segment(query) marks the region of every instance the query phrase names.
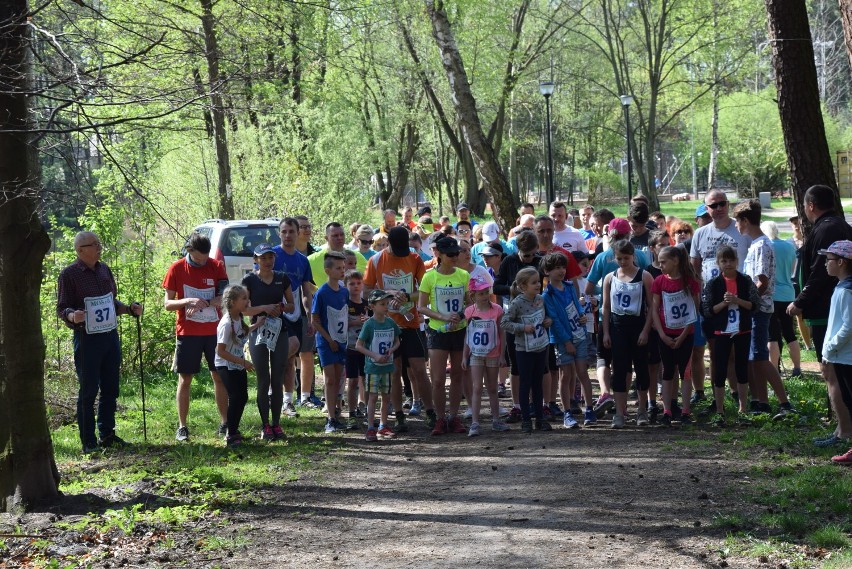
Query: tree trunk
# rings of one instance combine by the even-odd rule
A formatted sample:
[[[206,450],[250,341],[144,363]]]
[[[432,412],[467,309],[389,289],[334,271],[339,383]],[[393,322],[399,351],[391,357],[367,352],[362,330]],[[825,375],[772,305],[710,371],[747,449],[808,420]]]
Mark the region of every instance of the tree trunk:
[[[832,161],[827,142],[821,109],[819,89],[806,5],[805,1],[765,0],[768,17],[769,36],[772,47],[772,62],[775,72],[779,111],[794,194],[803,228],[809,231],[809,224],[804,214],[803,197],[809,187],[816,184],[827,185],[835,190],[837,211],[842,211]]]
[[[0,237],[0,511],[19,512],[37,502],[55,500],[58,496],[59,475],[55,464],[44,399],[44,370],[45,346],[41,330],[40,291],[43,259],[50,246],[50,240],[36,214],[41,200],[38,158],[33,137],[25,132],[31,127],[28,111],[28,98],[24,93],[31,90],[31,73],[29,56],[27,16],[27,0],[8,0],[0,4],[0,108],[4,112],[0,124]]]
[[[711,143],[708,167],[707,184],[708,191],[715,187],[716,179],[717,167],[719,148],[718,126],[719,116],[719,105],[720,89],[718,86],[713,89],[713,102],[711,122]]]
[[[432,23],[433,35],[440,52],[442,61],[452,93],[452,98],[464,139],[473,157],[476,168],[484,182],[485,190],[492,201],[494,217],[504,230],[512,227],[515,221],[516,213],[508,181],[499,163],[492,147],[488,142],[483,131],[464,66],[446,13],[440,0],[425,0],[426,9]]]
[[[851,69],[852,67],[852,0],[838,0],[841,15],[843,31],[847,55]]]
[[[219,207],[218,216],[225,219],[234,219],[235,215],[232,194],[231,169],[226,130],[226,119],[222,93],[223,85],[219,70],[220,54],[215,29],[215,22],[212,10],[212,0],[200,0],[202,11],[201,19],[205,44],[205,55],[208,67],[209,93],[217,162]]]

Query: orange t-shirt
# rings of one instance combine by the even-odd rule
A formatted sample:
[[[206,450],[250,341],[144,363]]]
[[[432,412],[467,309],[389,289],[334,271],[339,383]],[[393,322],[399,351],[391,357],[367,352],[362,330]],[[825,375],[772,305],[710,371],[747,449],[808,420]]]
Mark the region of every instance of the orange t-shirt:
[[[424,261],[415,253],[411,253],[407,256],[401,257],[394,255],[390,249],[385,249],[369,259],[364,277],[364,283],[367,288],[387,290],[403,290],[410,294],[417,290],[425,272]],[[391,310],[390,315],[400,328],[419,329],[419,321],[415,302],[410,311],[413,316],[412,320],[407,320],[397,311]]]

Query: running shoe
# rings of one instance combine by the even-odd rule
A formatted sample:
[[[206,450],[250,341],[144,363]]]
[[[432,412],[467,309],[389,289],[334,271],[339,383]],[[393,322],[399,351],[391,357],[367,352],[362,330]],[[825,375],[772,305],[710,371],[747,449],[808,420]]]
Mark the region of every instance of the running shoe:
[[[232,436],[228,436],[226,439],[226,446],[230,448],[236,448],[242,445],[243,439],[242,434],[238,432]]]
[[[611,425],[611,428],[616,429],[621,429],[625,427],[625,418],[623,414],[616,413],[613,417]]]
[[[449,432],[458,434],[467,432],[467,429],[459,416],[456,416],[449,422],[448,429]]]
[[[468,436],[470,437],[479,436],[480,434],[480,426],[478,422],[472,422],[468,431]]]
[[[791,379],[793,377],[799,377],[803,374],[801,368],[796,368],[794,367],[791,372],[790,375]]]
[[[377,437],[383,439],[387,439],[396,437],[396,433],[391,429],[386,426],[382,426],[377,432]]]
[[[346,423],[346,429],[349,430],[358,430],[360,426],[360,423],[358,419],[354,417],[349,417],[349,418]]]
[[[787,403],[779,405],[779,412],[773,416],[773,421],[778,421],[782,420],[787,416],[796,414],[796,410],[787,401]]]
[[[584,426],[588,426],[596,424],[598,419],[596,414],[592,409],[587,409],[584,414]]]
[[[726,426],[726,421],[724,415],[719,413],[715,413],[711,418],[710,423],[712,426],[721,428]]]
[[[693,420],[691,414],[687,412],[683,412],[685,413],[682,413],[680,419],[681,425],[688,425],[693,423]]]
[[[324,401],[315,395],[311,395],[308,400],[317,408],[321,408],[323,407],[323,403]]]
[[[704,392],[700,391],[695,391],[690,399],[690,406],[692,407],[701,401],[705,400],[705,396]]]
[[[716,402],[715,398],[710,400],[709,405],[698,412],[698,415],[703,417],[715,415],[716,411]]]
[[[838,455],[832,457],[832,463],[844,466],[852,466],[852,449],[850,449],[845,453]]]
[[[636,423],[637,426],[647,426],[649,423],[648,411],[640,408],[637,412]]]
[[[648,411],[648,416],[650,424],[657,424],[660,411],[659,407],[655,401],[653,405],[649,404]]]
[[[546,406],[542,406],[542,415],[544,420],[546,421],[550,421],[554,420],[554,417],[552,412],[550,408]],[[534,414],[533,410],[531,410],[531,414]]]
[[[189,430],[187,426],[182,426],[177,429],[176,436],[176,441],[187,441],[189,438]]]
[[[407,410],[411,408],[413,404],[413,400],[411,397],[407,397],[404,403],[403,404],[403,409]]]
[[[507,390],[505,384],[501,383],[499,385],[498,383],[498,388],[497,392],[498,398],[504,398],[508,397]]]
[[[677,401],[678,400],[673,400],[671,406],[671,414],[673,420],[679,420],[682,412],[681,408]]]
[[[537,420],[536,423],[536,430],[539,431],[552,431],[552,427],[550,423],[545,420]]]
[[[295,408],[292,402],[288,402],[283,405],[282,410],[282,414],[288,417],[294,418],[299,417],[299,415]]]
[[[814,440],[813,444],[820,448],[825,448],[841,444],[847,444],[847,439],[839,437],[832,433],[829,437]]]
[[[335,423],[335,421],[331,419],[327,419],[325,426],[324,431],[327,434],[335,433],[337,430]]]
[[[366,441],[370,442],[374,442],[378,440],[377,433],[376,429],[372,428],[369,428],[366,433],[365,438]]]
[[[112,447],[119,448],[123,448],[129,446],[129,443],[124,440],[117,435],[113,432],[101,438],[97,446],[104,448],[108,448]]]
[[[221,423],[217,430],[217,435],[222,437],[226,437],[228,433],[228,430],[227,423]]]
[[[263,426],[260,436],[261,440],[264,440],[270,442],[276,439],[273,430],[271,426],[267,424]]]
[[[472,408],[468,408],[463,414],[465,419],[471,419],[473,414],[472,412]]]
[[[400,416],[402,417],[398,417],[395,425],[392,430],[395,434],[404,433],[409,432],[409,428],[406,421],[404,416]]]
[[[745,426],[750,426],[753,422],[750,416],[746,413],[738,413],[737,420],[738,425]]]
[[[522,413],[519,407],[513,407],[510,412],[508,417],[506,420],[507,423],[516,423],[522,421]]]
[[[560,419],[564,418],[564,413],[559,406],[555,401],[548,403],[548,407],[554,419]]]
[[[524,433],[531,434],[532,432],[532,421],[530,420],[524,420],[522,423],[521,427],[521,431]]]
[[[424,422],[425,426],[430,429],[434,428],[436,424],[437,417],[434,410],[427,410],[426,415]]]
[[[281,426],[279,425],[274,425],[272,428],[274,438],[273,440],[277,441],[282,440],[285,438],[285,434]]]
[[[578,423],[571,413],[565,413],[563,419],[563,424],[564,428],[569,429],[576,429],[580,427]]]
[[[312,401],[309,399],[301,399],[298,403],[298,407],[303,407],[307,409],[312,409],[316,408]]]
[[[661,417],[659,422],[663,425],[666,426],[670,426],[672,422],[672,415],[669,413],[664,412]]]
[[[598,418],[605,414],[609,410],[615,407],[615,401],[611,395],[607,393],[603,393],[598,399],[593,409],[595,413]]]
[[[511,427],[505,422],[501,420],[492,420],[492,430],[498,432],[503,432],[511,430]]]
[[[446,420],[442,417],[438,417],[440,418],[436,418],[435,423],[433,429],[431,433],[434,436],[441,435],[445,433],[447,429]]]
[[[419,416],[422,411],[422,401],[418,399],[418,400],[413,401],[408,414],[410,416]]]

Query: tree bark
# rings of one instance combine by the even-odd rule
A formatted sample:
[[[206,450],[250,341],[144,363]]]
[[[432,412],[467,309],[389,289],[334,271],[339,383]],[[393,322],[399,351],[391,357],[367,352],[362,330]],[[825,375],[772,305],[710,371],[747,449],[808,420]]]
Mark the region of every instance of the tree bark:
[[[40,174],[34,137],[24,132],[31,128],[26,92],[32,90],[29,54],[28,8],[26,0],[8,0],[0,4],[0,107],[3,111],[0,121],[0,266],[0,511],[20,511],[38,502],[55,500],[58,496],[59,475],[55,464],[44,399],[44,369],[45,347],[41,330],[40,291],[43,259],[50,246],[50,240],[38,218],[37,211],[40,201]]]
[[[720,95],[718,86],[713,89],[713,101],[711,121],[711,141],[709,161],[708,165],[707,184],[708,191],[715,187],[719,149],[718,125],[719,117],[719,99]]]
[[[214,140],[217,160],[219,210],[217,216],[226,219],[234,219],[235,214],[232,195],[231,166],[227,139],[225,110],[221,91],[223,87],[219,66],[221,56],[218,45],[215,29],[215,21],[212,11],[212,0],[200,0],[202,11],[201,19],[205,44],[205,53],[208,69],[209,93],[213,126]]]
[[[852,0],[838,0],[840,11],[844,38],[847,56],[851,69],[852,67]]]
[[[517,212],[514,205],[508,181],[498,161],[496,156],[483,131],[464,66],[446,13],[440,0],[425,0],[425,6],[432,24],[433,36],[441,54],[442,63],[446,72],[458,121],[466,143],[473,157],[476,168],[484,182],[485,190],[492,201],[494,217],[504,230],[513,226]]]
[[[836,198],[836,211],[842,211],[831,157],[826,137],[820,102],[820,96],[807,10],[805,0],[765,0],[768,17],[769,36],[772,47],[772,62],[775,72],[779,111],[793,189],[793,193],[804,229],[810,230],[803,208],[803,197],[809,187],[816,184],[826,185],[834,189]]]

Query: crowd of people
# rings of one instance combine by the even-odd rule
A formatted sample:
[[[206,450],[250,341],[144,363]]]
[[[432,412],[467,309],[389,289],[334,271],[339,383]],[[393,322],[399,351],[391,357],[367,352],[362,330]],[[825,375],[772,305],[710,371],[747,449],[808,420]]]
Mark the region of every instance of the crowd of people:
[[[731,204],[724,191],[711,190],[690,220],[650,211],[644,195],[632,199],[625,219],[591,205],[572,210],[562,202],[551,203],[547,214],[536,215],[533,205],[524,203],[514,228],[472,220],[466,203],[456,207],[456,220],[432,217],[431,209],[384,211],[381,225],[351,224],[348,243],[342,224],[327,222],[322,249],[311,244],[312,225],[306,216],[285,217],[279,223],[280,243],[263,243],[254,249],[255,270],[231,285],[222,263],[209,256],[211,245],[206,236],[193,232],[186,244],[186,256],[172,263],[163,280],[166,310],[176,312],[177,441],[189,440],[190,384],[206,359],[221,420],[219,433],[232,448],[243,443],[240,424],[248,399],[250,371],[256,375],[256,403],[262,425],[260,438],[271,442],[285,437],[281,416],[297,416],[299,406],[325,409],[325,433],[363,429],[369,442],[409,432],[409,417],[421,417],[433,437],[453,433],[480,436],[487,415],[492,431],[549,431],[557,421],[568,430],[593,425],[607,417],[611,427],[688,424],[703,416],[710,425],[749,424],[756,413],[780,419],[796,412],[787,397],[779,359],[785,343],[793,365],[790,376],[801,375],[800,335],[807,348],[815,349],[837,422],[836,430],[813,441],[818,446],[842,445],[852,436],[852,319],[852,228],[836,208],[832,189],[815,185],[804,195],[804,209],[812,229],[803,241],[797,218],[793,218],[794,238],[781,241],[776,223],[764,220],[757,199]],[[74,330],[74,356],[80,387],[76,413],[84,452],[126,443],[114,432],[120,349],[116,328],[117,314],[142,315],[143,306],[119,302],[112,273],[100,259],[101,245],[95,233],[81,232],[74,238],[78,259],[60,274],[57,314]],[[323,399],[315,391],[315,355],[322,371]],[[710,350],[709,393],[705,396],[705,350]],[[852,464],[851,450],[832,458],[838,464]],[[735,400],[736,414],[725,414],[727,397]],[[770,386],[779,404],[774,410],[769,403]],[[499,399],[511,397],[511,408],[501,408]],[[631,419],[629,399],[637,400]]]

